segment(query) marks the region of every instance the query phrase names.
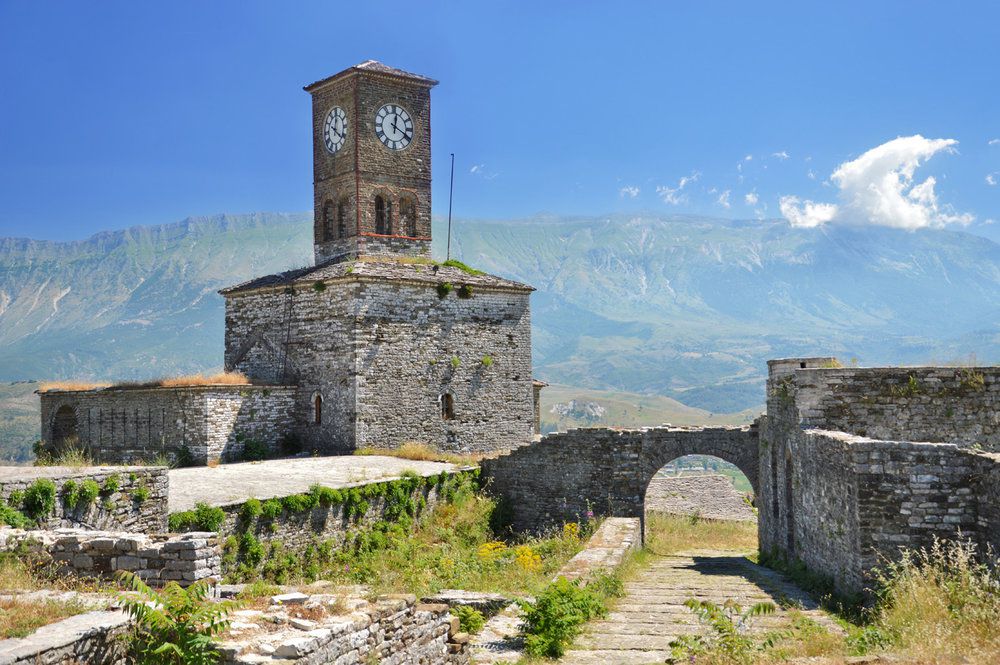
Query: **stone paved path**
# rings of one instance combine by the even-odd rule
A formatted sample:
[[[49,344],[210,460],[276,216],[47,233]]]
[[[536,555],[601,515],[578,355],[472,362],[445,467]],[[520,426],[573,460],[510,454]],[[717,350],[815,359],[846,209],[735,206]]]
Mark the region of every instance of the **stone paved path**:
[[[453,464],[409,460],[386,456],[348,455],[328,457],[311,457],[273,460],[261,462],[225,464],[214,467],[192,467],[169,470],[168,511],[173,512],[192,509],[198,501],[213,505],[223,505],[244,501],[252,496],[261,499],[286,496],[307,491],[310,485],[318,483],[335,489],[360,483],[399,477],[407,469],[426,476],[457,468]]]
[[[774,602],[780,608],[781,602],[790,601],[802,608],[806,615],[832,630],[840,630],[811,598],[778,573],[753,564],[737,553],[695,550],[672,556],[658,557],[632,581],[626,584],[627,595],[619,601],[607,618],[590,623],[572,648],[560,662],[571,665],[633,665],[664,662],[670,651],[669,643],[679,635],[696,633],[704,631],[693,613],[682,604],[691,597],[720,604],[730,597],[745,607],[764,601]],[[779,610],[774,616],[756,618],[754,625],[766,630],[787,623],[786,612]]]

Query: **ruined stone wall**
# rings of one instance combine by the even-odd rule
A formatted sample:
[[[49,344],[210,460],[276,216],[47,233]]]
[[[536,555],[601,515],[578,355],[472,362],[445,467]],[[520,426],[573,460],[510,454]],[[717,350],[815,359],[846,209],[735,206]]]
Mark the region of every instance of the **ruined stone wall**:
[[[699,474],[677,476],[655,475],[650,482],[645,495],[645,510],[677,515],[695,515],[707,519],[746,521],[756,520],[752,507],[746,502],[744,494],[735,488],[731,479],[727,476],[719,474]]]
[[[978,479],[974,494],[977,500],[977,524],[980,534],[980,544],[984,550],[983,554],[990,560],[994,562],[1000,562],[1000,455],[994,454],[977,456],[979,464]]]
[[[280,440],[292,430],[295,389],[282,386],[214,386],[151,388],[103,389],[84,391],[53,391],[41,393],[42,439],[53,451],[64,445],[65,426],[60,431],[56,420],[67,422],[65,414],[70,414],[69,422],[74,424],[71,445],[87,450],[95,462],[116,464],[148,461],[160,455],[176,458],[185,447],[195,464],[204,464],[211,460],[233,461],[241,458],[245,440],[255,439],[277,450]]]
[[[211,578],[221,579],[221,553],[216,533],[189,533],[181,535],[152,535],[111,531],[98,531],[79,529],[62,529],[55,531],[0,528],[0,551],[21,551],[26,549],[43,563],[52,562],[59,574],[111,579],[120,571],[132,572],[151,586],[163,586],[174,580],[183,587],[202,579]]]
[[[392,449],[408,441],[424,442],[440,449],[465,453],[504,450],[530,442],[534,432],[529,293],[475,288],[469,298],[459,297],[459,285],[442,299],[433,286],[390,282],[365,282],[357,297],[356,371],[360,378],[357,390],[357,445]],[[453,419],[443,419],[441,399],[450,393],[454,409]]]
[[[26,637],[0,640],[0,665],[79,665],[83,664],[124,665],[128,662],[126,632],[130,621],[124,612],[100,610],[76,615],[42,627]]]
[[[520,531],[538,531],[587,518],[588,512],[605,516],[642,517],[647,488],[654,475],[666,464],[681,456],[693,454],[713,455],[734,464],[742,470],[753,486],[757,487],[758,431],[754,428],[653,428],[642,430],[595,429],[572,430],[547,436],[537,443],[517,449],[504,456],[482,461],[483,478],[490,491],[503,498],[510,510],[513,527]]]
[[[45,528],[82,527],[93,529],[113,529],[146,532],[165,531],[167,522],[167,505],[168,479],[166,467],[1,467],[0,472],[0,498],[9,504],[13,503],[11,495],[17,492],[22,493],[40,478],[49,479],[55,484],[57,493],[54,512],[41,523]],[[80,487],[85,480],[93,480],[102,490],[93,503],[78,501],[73,508],[67,490],[73,486]],[[117,487],[112,491],[106,491],[113,486]]]
[[[796,370],[791,380],[795,382],[796,402],[803,426],[842,431],[878,439],[954,443],[961,446],[977,446],[983,450],[1000,452],[1000,367],[961,368],[947,367],[918,367],[914,368],[837,368]]]

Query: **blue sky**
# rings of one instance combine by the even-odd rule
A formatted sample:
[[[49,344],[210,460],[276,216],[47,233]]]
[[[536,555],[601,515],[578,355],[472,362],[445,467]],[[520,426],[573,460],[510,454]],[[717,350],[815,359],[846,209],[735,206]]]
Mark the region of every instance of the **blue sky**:
[[[311,207],[310,97],[300,87],[369,57],[441,80],[433,92],[434,209],[446,213],[448,154],[456,152],[456,216],[495,218],[639,211],[704,214],[740,218],[788,216],[803,225],[864,222],[869,214],[897,226],[944,225],[1000,236],[1000,163],[1000,96],[998,81],[1000,6],[993,3],[869,2],[804,3],[690,2],[295,2],[48,3],[0,0],[0,235],[73,240],[103,230],[220,212],[301,211]]]

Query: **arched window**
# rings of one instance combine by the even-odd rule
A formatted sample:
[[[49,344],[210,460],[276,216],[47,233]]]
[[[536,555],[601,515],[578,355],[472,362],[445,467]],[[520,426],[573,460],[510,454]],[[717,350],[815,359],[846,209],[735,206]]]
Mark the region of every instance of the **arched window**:
[[[452,394],[448,393],[444,393],[439,398],[441,410],[441,415],[443,420],[449,420],[454,419],[455,415],[454,410],[454,398]]]
[[[334,203],[330,200],[328,200],[324,203],[322,215],[322,224],[321,237],[323,241],[328,241],[334,239]]]
[[[379,194],[375,198],[375,232],[378,234],[386,234],[386,208],[384,199]]]
[[[409,197],[405,197],[400,200],[399,207],[400,232],[409,237],[416,237],[417,233],[416,228],[416,208],[414,200]]]
[[[337,209],[337,236],[340,240],[347,236],[347,225],[348,203],[347,197],[342,197],[339,202]]]
[[[314,423],[318,425],[322,423],[322,405],[323,399],[321,395],[317,393],[314,395],[313,402],[313,409]]]

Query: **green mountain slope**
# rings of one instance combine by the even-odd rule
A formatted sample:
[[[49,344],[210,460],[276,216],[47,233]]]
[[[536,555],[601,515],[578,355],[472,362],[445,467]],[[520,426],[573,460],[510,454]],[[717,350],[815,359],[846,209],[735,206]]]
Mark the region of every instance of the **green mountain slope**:
[[[739,412],[762,403],[765,360],[788,355],[829,353],[871,364],[948,361],[974,352],[983,363],[1000,358],[1000,246],[978,236],[944,231],[907,232],[873,228],[793,229],[784,221],[744,221],[647,215],[588,218],[546,217],[512,221],[457,221],[452,254],[474,266],[533,284],[533,342],[537,377],[574,388],[580,401],[605,401],[615,421],[645,405],[644,419]],[[139,378],[216,368],[222,363],[223,305],[216,289],[259,275],[311,262],[311,225],[307,214],[260,214],[193,218],[174,224],[103,233],[83,241],[62,243],[0,238],[0,381]],[[567,416],[551,416],[552,424],[581,424],[571,407]],[[437,256],[444,254],[444,228],[435,229]],[[0,436],[32,438],[6,429]],[[18,431],[23,431],[24,414],[17,411]],[[19,409],[28,399],[17,388]]]

